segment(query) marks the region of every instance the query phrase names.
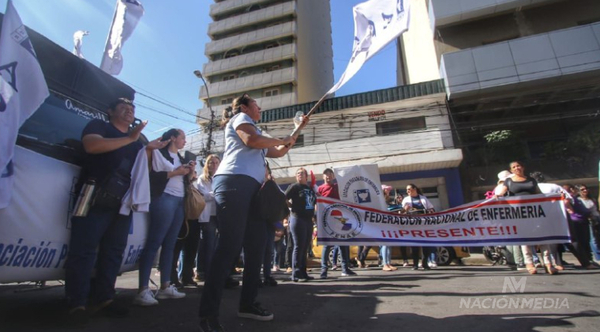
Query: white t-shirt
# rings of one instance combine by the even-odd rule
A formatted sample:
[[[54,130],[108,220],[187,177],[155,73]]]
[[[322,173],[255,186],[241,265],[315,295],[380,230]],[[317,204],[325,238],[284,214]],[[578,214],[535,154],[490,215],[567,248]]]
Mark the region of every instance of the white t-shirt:
[[[247,114],[240,112],[231,118],[225,128],[226,146],[225,153],[217,171],[216,170],[215,176],[223,174],[238,174],[250,176],[260,183],[264,183],[266,165],[265,158],[268,149],[256,149],[246,146],[237,134],[236,129],[243,124],[251,124],[255,129],[257,134],[262,135],[261,131],[255,124],[253,120]]]
[[[164,192],[177,197],[184,197],[184,190],[183,175],[176,175],[178,176],[171,177],[168,181],[166,186]],[[169,151],[169,154],[174,161],[173,165],[173,169],[176,169],[182,165],[178,156],[177,153],[173,153]]]

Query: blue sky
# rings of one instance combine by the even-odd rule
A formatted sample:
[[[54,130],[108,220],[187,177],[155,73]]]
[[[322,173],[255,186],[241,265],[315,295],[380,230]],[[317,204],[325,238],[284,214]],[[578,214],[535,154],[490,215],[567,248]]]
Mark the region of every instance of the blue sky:
[[[124,45],[122,53],[124,60],[123,70],[117,77],[139,92],[136,97],[136,117],[149,120],[149,125],[143,132],[150,138],[157,137],[169,128],[174,127],[190,132],[196,129],[194,118],[197,109],[203,106],[198,97],[201,81],[192,74],[195,69],[201,69],[207,61],[203,47],[209,40],[206,31],[211,20],[208,14],[210,6],[214,2],[210,0],[182,0],[176,1],[154,0],[140,0],[145,8],[145,13],[132,36]],[[73,50],[73,33],[78,30],[88,30],[90,34],[84,37],[82,50],[85,59],[99,66],[117,0],[12,0],[24,24],[48,38],[69,51]],[[396,86],[396,49],[394,43],[390,43],[374,57],[347,83],[335,95],[340,96]],[[354,26],[351,7],[365,0],[331,0],[332,29],[334,61],[334,78],[336,82],[345,69],[351,55]],[[5,12],[7,0],[0,0],[0,11]]]

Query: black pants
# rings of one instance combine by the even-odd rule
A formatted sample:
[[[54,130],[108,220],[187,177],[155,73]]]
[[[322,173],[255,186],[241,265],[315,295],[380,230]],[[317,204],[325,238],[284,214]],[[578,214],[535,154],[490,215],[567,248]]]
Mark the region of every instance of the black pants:
[[[200,234],[200,226],[197,220],[187,220],[187,227],[185,221],[182,225],[174,250],[174,255],[171,273],[171,281],[175,282],[180,279],[184,282],[192,282],[193,276],[193,270],[195,263],[197,253]],[[183,250],[181,265],[181,278],[178,277],[177,265],[180,254]]]
[[[592,258],[591,255],[590,236],[589,225],[587,221],[581,221],[579,222],[572,222],[572,226],[571,228],[573,237],[572,240],[572,245],[576,251],[577,254],[573,253],[579,261],[583,267],[587,267],[590,263]]]
[[[413,266],[418,268],[418,264],[420,256],[421,250],[422,252],[422,264],[423,268],[427,268],[428,267],[428,263],[429,257],[435,248],[436,247],[411,247],[412,252]]]

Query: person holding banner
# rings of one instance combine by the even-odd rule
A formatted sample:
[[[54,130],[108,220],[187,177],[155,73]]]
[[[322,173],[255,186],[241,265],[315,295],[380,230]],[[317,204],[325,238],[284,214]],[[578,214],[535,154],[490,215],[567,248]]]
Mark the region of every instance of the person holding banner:
[[[232,108],[223,110],[222,121],[226,142],[224,156],[214,176],[212,186],[217,208],[217,218],[219,237],[207,275],[199,306],[200,332],[224,331],[218,320],[223,289],[243,245],[244,255],[243,287],[241,293],[238,316],[261,321],[270,321],[275,316],[263,308],[256,300],[260,279],[260,273],[266,241],[266,222],[260,219],[254,212],[253,200],[265,179],[266,169],[265,157],[275,158],[284,156],[295,143],[296,137],[291,135],[281,139],[263,136],[256,124],[260,119],[260,108],[255,100],[245,93],[233,101]],[[306,125],[308,118],[303,116],[301,126]]]
[[[496,194],[496,198],[503,196],[508,193],[511,196],[521,196],[532,195],[541,193],[536,180],[525,173],[525,168],[522,162],[518,161],[514,161],[509,164],[509,168],[513,176],[508,178],[504,181],[503,186]],[[537,274],[537,270],[534,264],[532,246],[526,245],[521,246],[523,252],[526,268],[529,274]],[[549,245],[539,245],[540,249],[543,255],[544,265],[548,274],[553,275],[558,273],[558,271],[552,264],[550,258],[551,249]]]
[[[433,204],[423,195],[418,187],[414,184],[410,184],[406,187],[407,195],[402,202],[402,206],[408,214],[423,214],[435,211]],[[435,247],[432,248],[428,247],[412,247],[413,270],[418,270],[418,266],[420,251],[422,251],[422,266],[424,270],[429,270],[428,259],[431,254],[431,250],[435,250]]]
[[[338,184],[335,181],[335,174],[331,168],[328,168],[323,171],[323,177],[324,183],[316,189],[319,196],[332,198],[340,200]],[[340,252],[342,264],[342,271],[341,276],[345,277],[358,275],[350,269],[349,246],[337,246]],[[324,245],[322,250],[321,259],[321,270],[320,279],[327,279],[327,261],[329,257],[329,253],[332,248],[332,245]],[[338,262],[334,253],[334,260],[333,262],[334,266]],[[317,181],[312,180],[313,184]]]

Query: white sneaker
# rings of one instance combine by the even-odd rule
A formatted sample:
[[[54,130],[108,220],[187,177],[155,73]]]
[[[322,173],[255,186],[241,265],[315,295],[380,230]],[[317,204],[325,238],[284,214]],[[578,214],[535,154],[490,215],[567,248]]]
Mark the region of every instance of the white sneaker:
[[[178,291],[174,285],[170,285],[165,289],[159,289],[158,293],[156,297],[158,299],[177,299],[182,298],[186,296],[186,294]]]
[[[144,289],[144,290],[136,295],[133,301],[134,306],[135,305],[144,306],[148,306],[157,305],[159,302],[155,299],[153,294],[151,290],[149,289]]]
[[[429,262],[428,264],[430,268],[437,268],[438,266],[436,262]]]

